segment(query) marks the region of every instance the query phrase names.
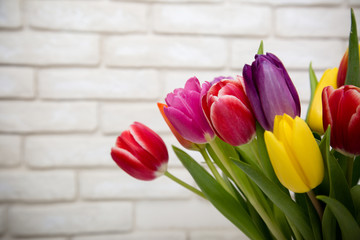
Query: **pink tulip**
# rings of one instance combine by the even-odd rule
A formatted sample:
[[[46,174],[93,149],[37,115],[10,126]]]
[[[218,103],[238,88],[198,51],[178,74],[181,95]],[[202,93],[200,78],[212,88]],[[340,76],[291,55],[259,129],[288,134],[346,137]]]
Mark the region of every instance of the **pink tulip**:
[[[111,149],[111,156],[118,166],[134,178],[141,180],[152,180],[164,174],[167,170],[168,154],[165,144],[161,138],[152,130],[146,126],[138,122],[135,122],[130,126],[129,130],[125,130],[117,139],[116,146]]]
[[[202,95],[202,107],[206,117],[217,136],[221,138],[224,141],[232,145],[236,146],[244,144],[250,141],[255,136],[255,119],[252,112],[250,104],[244,89],[243,77],[238,76],[236,80],[230,79],[223,79],[211,86],[206,95]]]

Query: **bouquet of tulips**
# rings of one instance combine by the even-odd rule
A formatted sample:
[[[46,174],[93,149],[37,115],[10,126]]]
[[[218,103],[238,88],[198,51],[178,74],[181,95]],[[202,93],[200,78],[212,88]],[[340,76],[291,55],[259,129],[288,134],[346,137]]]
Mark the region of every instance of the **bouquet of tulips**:
[[[168,94],[164,103],[158,103],[158,107],[165,121],[181,145],[186,149],[200,152],[204,160],[196,161],[185,152],[174,145],[173,149],[179,159],[192,176],[197,186],[190,186],[167,171],[168,153],[163,141],[153,130],[138,122],[133,123],[129,129],[121,133],[111,151],[111,156],[118,166],[130,175],[141,180],[153,180],[163,174],[208,201],[230,221],[251,239],[360,239],[360,187],[358,183],[360,174],[360,81],[359,48],[354,14],[351,10],[351,30],[348,50],[341,61],[339,68],[327,69],[318,83],[310,63],[311,99],[306,121],[300,118],[300,102],[298,94],[282,62],[272,53],[263,54],[263,46],[262,42],[251,65],[245,64],[242,75],[235,78],[229,77],[217,77],[212,81],[201,84],[196,77],[190,78],[183,88],[179,88]]]

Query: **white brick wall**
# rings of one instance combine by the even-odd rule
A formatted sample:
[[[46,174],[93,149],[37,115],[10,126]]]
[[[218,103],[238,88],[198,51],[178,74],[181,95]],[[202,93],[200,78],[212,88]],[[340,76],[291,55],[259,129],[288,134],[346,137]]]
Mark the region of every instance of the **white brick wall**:
[[[175,88],[181,87],[188,78],[196,76],[202,81],[221,75],[229,76],[242,75],[242,65],[251,63],[261,40],[264,40],[265,50],[276,54],[282,59],[298,89],[302,104],[302,117],[305,117],[309,96],[308,67],[311,60],[319,79],[326,68],[337,67],[346,48],[350,22],[349,8],[353,6],[360,24],[360,0],[136,0],[104,0],[100,1],[80,0],[65,1],[57,0],[0,0],[0,240],[7,240],[154,240],[230,240],[246,238],[210,205],[164,177],[152,182],[137,181],[120,171],[111,159],[109,153],[117,135],[134,121],[141,121],[160,133],[165,140],[170,152],[169,166],[174,174],[194,184],[171,150],[171,144],[178,145],[158,112],[156,104]],[[192,156],[199,159],[199,153],[189,152]]]

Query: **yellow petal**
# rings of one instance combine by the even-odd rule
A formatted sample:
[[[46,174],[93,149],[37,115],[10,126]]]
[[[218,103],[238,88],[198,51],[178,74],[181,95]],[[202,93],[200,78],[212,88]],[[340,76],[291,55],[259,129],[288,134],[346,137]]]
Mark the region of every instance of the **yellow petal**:
[[[264,136],[266,145],[272,165],[277,176],[279,180],[285,187],[294,192],[300,193],[309,191],[310,189],[305,183],[304,185],[303,179],[299,176],[298,172],[295,168],[287,152],[284,147],[283,143],[278,140],[272,132],[266,131]]]
[[[274,124],[273,131],[274,135],[278,138],[279,134],[279,124],[281,121],[283,117],[282,115],[276,115],[274,120]]]
[[[292,134],[293,139],[292,144],[293,148],[293,152],[295,155],[299,165],[303,172],[307,180],[304,180],[311,189],[315,188],[317,186],[322,182],[324,175],[324,168],[322,156],[319,148],[314,137],[313,136],[311,131],[305,122],[300,117],[296,117],[294,122],[293,135]]]
[[[338,71],[337,67],[332,69],[327,69],[324,73],[317,86],[315,90],[315,92],[310,108],[307,119],[307,121],[311,129],[316,132],[320,134],[324,133],[323,127],[322,116],[322,93],[323,89],[327,86],[333,86],[334,89],[338,88],[337,87],[337,77]]]

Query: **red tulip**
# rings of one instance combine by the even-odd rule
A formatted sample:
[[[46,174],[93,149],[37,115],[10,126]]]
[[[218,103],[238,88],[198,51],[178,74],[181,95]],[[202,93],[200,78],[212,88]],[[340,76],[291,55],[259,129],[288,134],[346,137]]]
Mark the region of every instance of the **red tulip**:
[[[331,127],[331,137],[330,141],[332,147],[347,155],[360,155],[360,88],[350,85],[346,85],[334,90],[331,86],[324,88],[322,96],[323,106],[323,126],[326,130],[329,124]]]
[[[134,178],[141,180],[152,180],[164,174],[167,169],[168,158],[168,154],[166,146],[162,139],[152,130],[146,126],[138,122],[134,122],[130,127],[129,130],[125,130],[117,139],[116,146],[111,149],[111,156],[118,166]]]
[[[339,66],[339,69],[337,77],[337,86],[338,88],[344,85],[345,83],[347,71],[348,63],[348,49],[347,49],[343,56]]]
[[[224,141],[234,146],[242,145],[250,141],[255,136],[255,119],[252,112],[250,104],[244,89],[243,78],[239,76],[236,80],[228,79],[224,79],[212,85],[206,94],[202,96],[202,107],[207,119],[210,123],[217,136],[221,138]]]

